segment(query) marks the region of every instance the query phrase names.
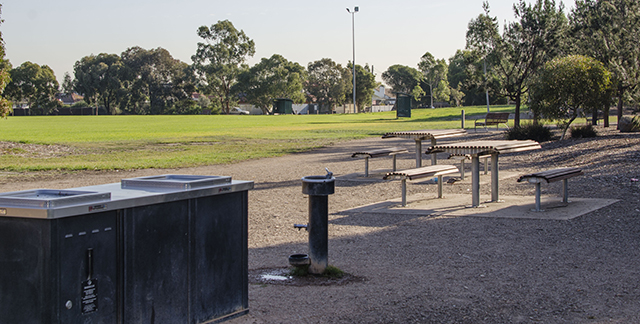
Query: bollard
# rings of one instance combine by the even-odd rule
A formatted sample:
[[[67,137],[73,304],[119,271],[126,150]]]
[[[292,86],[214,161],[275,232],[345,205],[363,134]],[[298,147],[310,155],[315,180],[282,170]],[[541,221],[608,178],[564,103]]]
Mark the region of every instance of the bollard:
[[[302,178],[302,193],[309,195],[309,222],[307,226],[309,241],[309,273],[316,274],[322,274],[325,270],[328,264],[328,195],[334,194],[335,188],[335,179],[332,173],[328,172],[327,176],[308,176]]]
[[[464,129],[465,127],[465,110],[461,110],[461,129]]]

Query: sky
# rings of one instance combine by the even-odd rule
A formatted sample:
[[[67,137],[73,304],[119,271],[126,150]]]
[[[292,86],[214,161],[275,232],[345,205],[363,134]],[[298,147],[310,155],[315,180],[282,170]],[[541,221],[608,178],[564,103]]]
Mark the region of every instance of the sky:
[[[212,25],[221,20],[228,20],[255,42],[256,54],[246,62],[252,65],[277,53],[306,67],[311,62],[327,57],[345,66],[353,57],[352,19],[354,19],[356,64],[373,66],[378,81],[389,66],[399,64],[416,68],[421,56],[428,51],[437,58],[449,59],[456,51],[465,47],[465,36],[469,22],[483,12],[481,0],[438,0],[352,1],[326,0],[322,1],[292,0],[251,1],[239,0],[115,0],[107,1],[85,0],[2,0],[1,29],[7,56],[14,68],[27,61],[51,67],[61,84],[66,71],[73,77],[73,65],[83,57],[102,53],[119,54],[134,46],[150,49],[161,47],[169,51],[174,58],[192,64],[191,56],[196,52],[198,42],[202,41],[196,34],[198,27]],[[491,15],[498,17],[501,26],[514,19],[512,7],[516,0],[490,0]],[[567,11],[574,5],[571,0],[563,0]],[[357,6],[360,10],[354,16],[346,11]]]

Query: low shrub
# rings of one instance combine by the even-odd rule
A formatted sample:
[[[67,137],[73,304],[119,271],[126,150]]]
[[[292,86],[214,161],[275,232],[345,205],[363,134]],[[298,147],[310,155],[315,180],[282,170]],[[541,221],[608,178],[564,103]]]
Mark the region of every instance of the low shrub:
[[[507,139],[512,140],[533,140],[539,142],[543,142],[548,141],[552,139],[552,134],[551,129],[541,124],[536,124],[532,123],[530,124],[524,124],[518,127],[514,127],[510,129],[505,132]]]
[[[589,138],[596,137],[597,133],[593,126],[594,125],[585,125],[583,126],[579,126],[571,127],[570,132],[572,138]]]

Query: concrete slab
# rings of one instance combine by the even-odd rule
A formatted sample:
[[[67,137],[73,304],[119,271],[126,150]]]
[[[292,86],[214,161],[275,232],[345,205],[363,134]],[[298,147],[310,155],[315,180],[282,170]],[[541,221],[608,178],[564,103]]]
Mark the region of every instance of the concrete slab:
[[[552,220],[569,220],[610,205],[620,200],[606,199],[569,197],[569,204],[562,203],[561,197],[541,196],[541,207],[543,211],[538,212],[534,211],[535,205],[535,196],[500,196],[500,202],[483,202],[480,207],[475,208],[471,207],[471,195],[451,194],[440,199],[433,197],[433,193],[423,193],[407,197],[407,207],[402,207],[400,198],[390,200],[341,211],[337,214],[366,213],[379,214],[414,215],[438,217],[475,217]]]

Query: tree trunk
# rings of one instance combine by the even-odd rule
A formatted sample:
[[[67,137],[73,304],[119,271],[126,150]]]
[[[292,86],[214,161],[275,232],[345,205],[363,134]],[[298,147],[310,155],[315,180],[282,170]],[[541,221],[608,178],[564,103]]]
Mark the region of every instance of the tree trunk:
[[[515,128],[520,127],[520,112],[521,100],[521,96],[520,94],[515,97],[516,107],[515,107],[514,126]]]
[[[593,126],[597,126],[598,112],[597,108],[596,110],[595,108],[592,113],[592,124]]]
[[[610,107],[609,109],[608,104],[605,108],[604,106],[603,113],[604,121],[603,126],[605,127],[609,127],[609,113]]]
[[[619,130],[620,128],[619,122],[622,118],[623,112],[623,99],[624,89],[621,87],[619,87],[618,90],[618,96],[617,115],[617,128],[615,129]]]

